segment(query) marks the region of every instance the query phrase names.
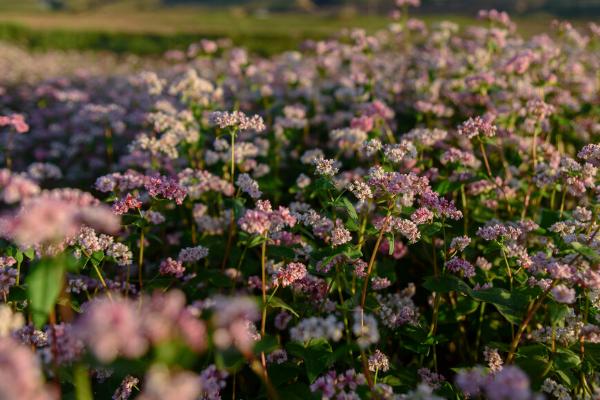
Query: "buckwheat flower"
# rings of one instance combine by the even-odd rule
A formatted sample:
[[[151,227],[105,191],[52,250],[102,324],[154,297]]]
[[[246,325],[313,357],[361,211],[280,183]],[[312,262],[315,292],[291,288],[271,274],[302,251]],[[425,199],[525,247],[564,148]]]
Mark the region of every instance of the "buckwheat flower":
[[[344,326],[343,323],[338,321],[333,315],[329,315],[327,318],[314,317],[310,317],[302,320],[295,326],[290,329],[290,335],[293,340],[305,343],[313,339],[323,339],[332,340],[336,342],[342,338]]]
[[[419,225],[427,223],[431,223],[433,221],[434,215],[430,210],[425,207],[421,207],[416,210],[412,213],[410,218],[414,223]]]
[[[31,178],[38,182],[47,179],[51,179],[55,180],[59,179],[63,177],[62,173],[59,167],[55,165],[50,163],[45,163],[37,162],[29,165],[27,169],[27,175]]]
[[[101,205],[82,206],[72,201],[47,197],[38,197],[25,203],[16,215],[3,219],[0,223],[0,230],[3,236],[15,241],[18,245],[26,248],[38,245],[46,245],[59,243],[66,239],[72,238],[78,233],[81,226],[87,225],[99,231],[113,233],[119,230],[119,219],[112,213],[108,207]]]
[[[246,210],[245,214],[238,221],[240,228],[244,231],[250,234],[257,235],[265,235],[268,231],[271,225],[269,213],[263,211],[257,210]]]
[[[415,159],[417,155],[417,151],[416,148],[412,142],[406,140],[402,140],[399,144],[391,144],[383,146],[384,155],[388,161],[397,164],[410,160]]]
[[[571,304],[575,302],[576,298],[576,293],[574,289],[568,287],[563,284],[559,284],[552,289],[551,292],[554,298],[557,302],[562,303]]]
[[[348,190],[351,191],[358,200],[363,201],[373,198],[373,194],[369,185],[364,182],[358,180],[354,180],[351,184],[348,185]]]
[[[162,197],[170,200],[174,200],[180,206],[187,195],[186,189],[178,183],[178,181],[174,179],[162,176],[155,176],[153,177],[148,177],[145,182],[144,185],[150,196],[155,197]]]
[[[130,249],[125,244],[116,242],[111,244],[106,251],[106,255],[113,258],[117,264],[117,265],[122,266],[127,266],[132,264],[133,255]]]
[[[292,316],[288,313],[284,311],[282,311],[275,316],[274,322],[275,328],[282,331],[286,329],[289,323],[292,319]]]
[[[258,183],[254,180],[246,173],[243,173],[238,176],[236,183],[241,190],[249,195],[251,198],[256,199],[261,197],[262,193],[259,189]]]
[[[164,222],[165,222],[166,219],[163,214],[157,211],[149,210],[145,211],[140,212],[144,218],[145,219],[149,222],[154,225],[158,225]]]
[[[16,284],[17,270],[10,265],[0,266],[0,297],[5,298],[7,297],[11,288]]]
[[[493,223],[483,227],[479,227],[476,234],[483,239],[488,241],[502,239],[507,239],[516,241],[523,233],[521,229],[510,225],[505,225],[497,223]]]
[[[298,262],[294,262],[289,264],[285,267],[280,269],[276,273],[274,278],[277,285],[284,287],[290,286],[292,284],[296,281],[301,279],[305,277],[307,273],[306,266],[303,264]]]
[[[408,246],[403,243],[403,242],[399,240],[395,240],[393,246],[393,251],[391,257],[397,260],[403,258],[408,252]],[[390,244],[389,240],[383,240],[380,244],[379,248],[379,252],[385,255],[390,255]]]
[[[99,235],[91,228],[85,226],[80,229],[79,235],[75,239],[77,243],[86,254],[89,255],[97,251],[104,251],[112,244],[114,239],[110,236],[106,235]]]
[[[490,122],[478,116],[477,117],[471,118],[459,125],[458,129],[458,133],[463,136],[465,136],[470,139],[480,135],[488,137],[492,137],[496,135],[496,127]]]
[[[551,105],[546,103],[540,99],[533,99],[527,101],[526,107],[527,113],[536,117],[541,120],[554,113],[555,108]]]
[[[503,360],[499,354],[497,349],[490,348],[486,346],[483,353],[485,361],[488,363],[489,368],[492,373],[496,373],[501,370],[502,370],[503,366]]]
[[[23,327],[25,323],[25,320],[22,313],[12,311],[11,307],[5,304],[0,304],[0,338],[5,337]]]
[[[128,400],[131,396],[133,392],[134,387],[138,385],[139,379],[128,374],[123,380],[112,396],[112,400]]]
[[[342,150],[350,151],[359,150],[367,138],[367,132],[357,128],[343,128],[341,129],[336,129],[330,132],[330,138],[336,147]]]
[[[373,277],[371,281],[371,288],[376,291],[385,289],[391,286],[391,282],[388,278],[384,277]]]
[[[197,400],[202,392],[200,379],[197,375],[189,371],[169,371],[165,365],[153,365],[149,370],[145,376],[143,389],[141,394],[136,398],[142,400]]]
[[[367,157],[371,157],[372,156],[381,150],[383,146],[380,140],[376,139],[371,139],[363,144],[363,148],[364,153]]]
[[[456,375],[455,380],[456,384],[466,397],[476,397],[480,395],[483,387],[487,380],[487,375],[482,367],[478,366],[467,370],[462,370]]]
[[[446,262],[445,267],[450,271],[456,274],[462,273],[465,278],[470,278],[475,276],[475,269],[472,264],[467,261],[457,257],[453,257],[453,258]]]
[[[25,117],[21,114],[16,114],[14,113],[7,116],[0,115],[0,127],[5,126],[11,126],[16,132],[21,134],[29,131],[29,125],[25,121]]]
[[[286,351],[282,349],[276,349],[267,356],[267,362],[271,364],[281,364],[287,361],[288,360],[288,356]]]
[[[352,328],[354,334],[357,338],[357,344],[363,349],[379,341],[379,333],[375,317],[369,314],[365,314],[362,309],[356,308],[353,315],[354,323]]]
[[[165,260],[162,261],[160,265],[159,272],[162,275],[171,275],[177,278],[182,278],[186,270],[181,261],[176,261],[169,257]]]
[[[572,398],[569,393],[569,390],[564,386],[549,378],[546,378],[540,388],[541,391],[547,393],[551,395],[555,398],[559,400],[571,400]]]
[[[579,333],[581,338],[586,342],[596,344],[600,343],[600,326],[595,325],[591,324],[585,324],[581,329]]]
[[[420,368],[417,372],[421,379],[423,383],[430,387],[434,390],[438,389],[445,380],[444,376],[440,374],[434,372],[427,368]]]
[[[482,285],[481,285],[478,283],[475,284],[473,288],[473,290],[477,291],[490,289],[491,288],[493,287],[493,283],[489,282],[487,282]]]
[[[311,182],[311,181],[310,177],[309,177],[303,173],[301,173],[296,180],[296,185],[301,189],[303,189],[309,186]]]
[[[114,371],[113,369],[109,368],[96,367],[98,368],[92,368],[91,373],[92,377],[99,383],[103,383],[109,378],[113,375]]]
[[[221,400],[221,390],[226,387],[226,380],[229,375],[227,371],[218,369],[213,363],[200,373],[200,379],[202,391],[200,398],[202,400]]]
[[[5,399],[58,400],[58,394],[46,387],[43,380],[43,375],[37,356],[28,348],[20,344],[10,337],[0,338],[0,398]]]
[[[420,0],[396,0],[395,2],[397,7],[401,7],[400,8],[407,6],[415,7],[419,7],[420,5]]]
[[[40,348],[44,347],[48,345],[48,338],[47,333],[41,330],[35,329],[32,324],[28,324],[17,330],[18,331],[13,332],[12,337],[16,339],[21,343],[26,345],[30,347]]]
[[[475,168],[479,167],[481,163],[475,156],[472,152],[461,151],[461,150],[455,148],[451,148],[442,154],[440,158],[440,162],[444,165],[451,163],[458,163],[465,166]],[[488,182],[487,180],[483,182]]]
[[[600,167],[600,144],[587,144],[578,152],[577,156],[581,159],[586,161],[592,165],[596,167]]]
[[[214,299],[215,303],[214,307],[213,322],[216,328],[212,338],[216,346],[223,349],[227,348],[233,345],[239,349],[242,353],[246,353],[251,350],[257,338],[256,329],[252,322],[260,318],[260,314],[256,303],[252,298],[246,297],[237,297],[231,298],[219,297]]]
[[[362,130],[364,132],[369,132],[373,129],[374,123],[374,121],[372,117],[368,116],[364,116],[356,117],[351,120],[351,127],[353,128]]]
[[[296,225],[297,219],[290,211],[288,207],[279,206],[276,210],[270,211],[271,227],[271,232],[278,232],[287,227],[292,227]],[[259,202],[257,202],[258,207]]]
[[[510,17],[507,13],[503,11],[499,11],[495,9],[489,10],[480,10],[478,14],[478,19],[487,20],[501,25],[509,29],[513,29],[514,25],[510,19]]]
[[[350,232],[344,227],[343,223],[340,219],[336,219],[335,226],[331,233],[331,245],[334,247],[344,244],[352,240],[352,236]]]
[[[592,216],[592,211],[587,209],[587,208],[579,206],[577,206],[573,212],[572,214],[575,219],[580,222],[588,222],[591,220]]]
[[[136,303],[126,299],[118,298],[112,300],[105,297],[97,297],[84,307],[84,312],[76,322],[75,331],[78,336],[101,362],[109,363],[119,356],[134,358],[138,357],[145,353],[148,345],[147,341],[142,333],[140,317]]]
[[[0,169],[0,196],[3,201],[9,204],[20,202],[33,197],[39,194],[41,190],[38,184],[24,175],[14,173],[7,169]]]
[[[354,269],[354,274],[359,278],[365,278],[367,274],[366,273],[367,267],[368,269],[368,265],[364,260],[360,259],[358,259],[353,263]]]
[[[337,174],[339,170],[339,162],[335,160],[331,159],[326,159],[321,157],[314,160],[313,163],[315,166],[317,174],[323,176],[331,178]]]
[[[186,306],[186,299],[184,294],[178,290],[170,290],[164,293],[157,291],[153,295],[143,299],[140,313],[142,321],[142,329],[144,336],[154,345],[176,340],[183,341],[192,351],[199,352],[206,348],[206,327],[204,321],[198,319]]]
[[[392,229],[397,231],[403,236],[408,239],[410,243],[415,243],[419,240],[421,236],[417,226],[413,221],[407,219],[395,218],[392,223]]]
[[[56,363],[58,365],[69,365],[80,359],[85,349],[84,344],[78,337],[71,324],[65,322],[46,327],[48,341],[48,347],[42,349],[43,360],[50,364]]]
[[[367,384],[365,376],[361,373],[357,374],[354,370],[348,370],[344,373],[337,374],[333,369],[326,374],[316,379],[313,384],[310,385],[311,392],[321,392],[321,400],[346,399],[358,399],[359,397],[355,390],[361,385]]]
[[[199,245],[199,246],[192,247],[181,249],[178,257],[178,261],[184,263],[193,263],[198,261],[208,256],[209,252],[208,248]]]
[[[142,202],[138,198],[138,197],[128,193],[125,197],[117,201],[113,204],[112,209],[115,214],[120,215],[127,213],[131,209],[138,209],[142,207]]]
[[[184,187],[187,192],[189,197],[194,200],[200,198],[203,194],[211,191],[219,193],[229,197],[234,195],[235,190],[231,182],[225,180],[205,170],[197,170],[189,168],[186,168],[178,173],[177,177],[180,185]]]
[[[450,249],[456,251],[462,252],[471,242],[471,238],[467,236],[459,236],[461,237],[457,237],[453,238],[450,244]]]
[[[425,186],[421,190],[422,192],[420,201],[421,205],[435,211],[440,217],[451,218],[449,219],[458,220],[462,218],[462,212],[457,209],[453,201],[447,199],[439,196],[436,192],[432,191],[428,184],[428,182],[425,178],[425,181],[415,183],[421,186]],[[415,180],[420,179],[413,175],[412,179]]]
[[[378,349],[376,349],[374,353],[368,358],[368,367],[370,371],[375,372],[379,371],[386,372],[389,370],[389,360],[387,356]]]
[[[529,380],[527,376],[522,370],[515,366],[510,365],[505,367],[500,371],[494,375],[492,379],[485,383],[485,392],[489,400],[526,400],[531,398],[531,393]]]
[[[369,116],[373,116],[388,120],[393,118],[395,114],[393,110],[381,100],[377,99],[369,103],[364,104],[364,113]],[[416,1],[412,0],[410,1]]]
[[[310,164],[314,164],[316,160],[317,160],[324,157],[324,152],[320,149],[311,149],[313,150],[308,150],[304,152],[300,159],[300,161],[304,164],[308,165]]]
[[[209,119],[212,125],[215,125],[222,129],[231,128],[241,131],[249,131],[251,130],[260,133],[266,129],[263,119],[258,115],[254,115],[250,117],[240,111],[226,112],[228,111],[216,111],[211,113]]]

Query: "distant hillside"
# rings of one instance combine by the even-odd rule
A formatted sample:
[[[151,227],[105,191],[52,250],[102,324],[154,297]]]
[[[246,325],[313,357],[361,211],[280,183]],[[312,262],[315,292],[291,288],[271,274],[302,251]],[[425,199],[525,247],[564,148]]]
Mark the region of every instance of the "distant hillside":
[[[562,15],[574,16],[595,13],[600,15],[600,0],[472,0],[422,0],[421,12],[434,13],[472,13],[485,8],[494,8],[518,13],[539,12],[547,12]],[[373,11],[383,13],[389,11],[393,5],[394,0],[252,0],[161,0],[163,4],[171,5],[182,4],[189,4],[235,6],[254,8],[262,7],[268,9],[282,11],[286,9],[296,11],[300,9],[306,9],[309,4],[317,8],[353,7],[359,10]]]
[[[350,11],[386,14],[393,6],[395,0],[0,0],[0,10],[13,7],[22,8],[25,3],[28,7],[41,6],[57,10],[74,10],[78,11],[103,8],[109,6],[123,4],[132,4],[141,9],[155,8],[163,6],[190,5],[217,7],[234,7],[248,11],[265,10],[276,12],[302,11],[306,12],[323,11]],[[508,11],[514,14],[536,13],[543,12],[566,17],[589,17],[595,15],[600,15],[600,0],[422,0],[422,5],[418,13],[453,13],[474,14],[477,10],[493,8]]]

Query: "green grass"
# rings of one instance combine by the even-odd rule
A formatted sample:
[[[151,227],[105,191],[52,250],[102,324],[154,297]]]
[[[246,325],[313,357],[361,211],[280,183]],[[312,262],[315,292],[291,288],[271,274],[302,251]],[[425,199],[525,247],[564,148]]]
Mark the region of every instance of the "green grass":
[[[262,54],[269,54],[295,48],[302,41],[308,38],[318,39],[329,37],[343,28],[357,27],[364,28],[371,32],[385,27],[389,22],[387,18],[375,15],[337,15],[286,13],[259,15],[245,13],[242,8],[172,7],[167,8],[147,7],[135,7],[142,0],[123,1],[91,11],[81,12],[52,12],[39,8],[37,0],[0,0],[0,40],[16,43],[35,50],[57,49],[94,50],[145,55],[162,53],[169,49],[183,49],[191,43],[203,38],[229,37],[238,45],[245,46],[251,51]],[[522,17],[516,20],[525,35],[542,32],[548,29],[551,17],[547,16]],[[432,22],[448,19],[463,25],[473,23],[474,19],[463,16],[425,16],[425,20]]]

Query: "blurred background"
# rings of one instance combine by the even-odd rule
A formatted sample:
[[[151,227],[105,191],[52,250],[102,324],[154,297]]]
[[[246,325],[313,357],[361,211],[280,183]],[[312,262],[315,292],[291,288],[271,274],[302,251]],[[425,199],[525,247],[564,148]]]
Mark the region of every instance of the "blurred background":
[[[385,27],[389,22],[388,15],[393,6],[393,0],[0,0],[0,41],[14,43],[33,50],[59,49],[64,50],[96,50],[143,55],[159,55],[170,49],[181,49],[202,38],[231,38],[236,45],[246,46],[252,51],[265,55],[296,47],[302,40],[325,38],[346,27],[360,27],[372,31]],[[431,22],[449,19],[460,24],[472,23],[478,10],[492,8],[508,11],[517,23],[522,34],[527,36],[548,30],[552,19],[569,19],[576,25],[583,25],[591,21],[600,22],[600,0],[422,0],[422,6],[410,13]]]

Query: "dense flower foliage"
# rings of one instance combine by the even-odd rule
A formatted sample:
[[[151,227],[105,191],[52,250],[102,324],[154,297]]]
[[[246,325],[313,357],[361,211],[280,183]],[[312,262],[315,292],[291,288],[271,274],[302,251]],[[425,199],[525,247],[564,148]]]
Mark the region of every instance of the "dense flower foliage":
[[[407,14],[419,0],[399,0],[389,29],[371,35],[356,29],[268,59],[255,57],[225,41],[203,41],[186,52],[169,52],[165,61],[143,72],[106,70],[18,83],[16,71],[0,90],[0,140],[2,144],[0,250],[0,399],[219,399],[224,398],[393,399],[487,398],[492,399],[596,399],[600,394],[600,146],[600,28],[592,24],[586,33],[558,21],[548,34],[522,39],[507,14],[493,10],[480,12],[481,24],[462,28],[448,21],[431,27]]]

